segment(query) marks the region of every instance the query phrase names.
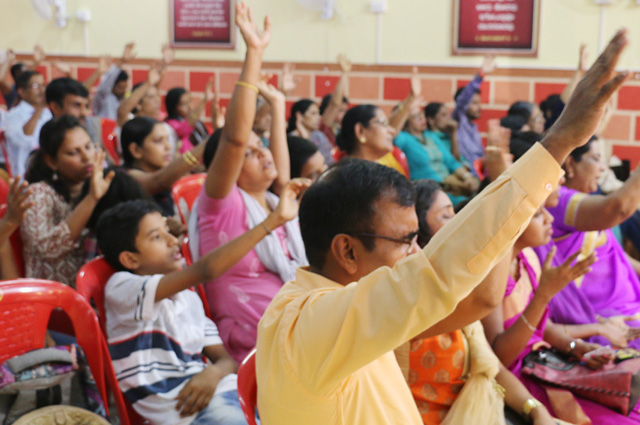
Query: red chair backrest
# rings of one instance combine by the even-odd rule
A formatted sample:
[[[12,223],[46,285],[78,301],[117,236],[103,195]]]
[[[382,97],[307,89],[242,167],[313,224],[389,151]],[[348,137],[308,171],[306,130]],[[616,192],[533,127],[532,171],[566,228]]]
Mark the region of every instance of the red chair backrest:
[[[10,242],[16,265],[21,276],[26,276],[26,272],[24,258],[23,243],[19,228],[10,236]],[[0,218],[4,217],[7,207],[6,203],[5,205],[0,205]]]
[[[0,204],[4,205],[5,204],[7,203],[9,192],[10,187],[8,182],[0,177]]]
[[[254,348],[242,362],[238,370],[238,396],[242,410],[249,425],[256,425],[255,416],[255,412],[257,404],[257,384],[255,368],[255,355],[256,351]]]
[[[57,282],[37,279],[19,279],[0,282],[0,354],[0,363],[10,358],[44,346],[45,335],[50,316],[54,308],[61,308],[69,317],[73,325],[77,342],[84,350],[98,390],[108,412],[108,401],[105,376],[111,374],[115,378],[107,346],[101,332],[97,317],[88,302],[78,293],[68,286]],[[128,424],[126,414],[119,408],[125,405],[118,405],[122,424]]]
[[[76,290],[88,301],[92,299],[97,309],[100,325],[103,333],[106,337],[106,318],[104,306],[104,288],[108,280],[115,271],[101,256],[92,260],[81,267],[76,277]]]
[[[199,194],[206,177],[206,173],[200,173],[198,174],[194,174],[183,177],[174,184],[172,190],[172,196],[174,203],[176,206],[183,225],[187,225],[188,215],[193,205]]]
[[[407,158],[403,151],[396,146],[394,146],[393,151],[393,155],[405,172],[405,175],[408,179],[410,175],[410,172]]]
[[[12,173],[8,155],[6,145],[6,140],[4,132],[4,130],[0,130],[0,151],[2,154],[5,160],[5,166],[8,173],[10,177],[13,177]]]
[[[93,300],[98,311],[99,317],[100,327],[106,343],[106,317],[104,305],[104,289],[109,279],[116,270],[111,267],[104,258],[98,257],[85,264],[79,271],[76,277],[76,288],[79,294],[87,301]],[[129,402],[125,400],[118,386],[115,374],[109,377],[111,390],[120,400],[127,412],[130,424],[144,424],[149,422],[143,418],[134,410]]]
[[[104,147],[109,155],[112,159],[115,165],[120,165],[120,159],[118,154],[117,143],[117,137],[114,132],[117,124],[116,121],[104,118],[101,121],[101,135]]]

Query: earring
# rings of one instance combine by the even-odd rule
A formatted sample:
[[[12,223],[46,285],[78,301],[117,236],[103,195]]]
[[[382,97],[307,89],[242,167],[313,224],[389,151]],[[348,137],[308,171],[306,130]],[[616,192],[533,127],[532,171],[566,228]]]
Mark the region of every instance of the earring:
[[[57,171],[54,171],[52,176],[52,180],[55,181],[59,180],[58,179]]]
[[[359,141],[364,144],[365,142],[366,144],[366,139],[364,136],[360,138]]]

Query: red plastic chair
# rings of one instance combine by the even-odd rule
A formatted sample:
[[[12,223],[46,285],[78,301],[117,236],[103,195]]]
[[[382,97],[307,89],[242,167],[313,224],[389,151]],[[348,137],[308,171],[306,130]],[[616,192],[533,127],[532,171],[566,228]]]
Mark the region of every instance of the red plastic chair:
[[[5,160],[5,165],[7,172],[11,178],[13,176],[12,173],[8,155],[7,150],[7,144],[4,132],[4,130],[0,130],[0,150]]]
[[[12,357],[43,347],[50,315],[55,308],[62,308],[70,318],[74,328],[77,342],[84,350],[98,390],[101,396],[108,414],[107,380],[111,375],[115,382],[115,377],[106,343],[101,333],[97,317],[88,302],[78,293],[68,286],[57,282],[35,279],[21,279],[0,282],[0,355],[0,363]],[[125,425],[129,424],[122,400],[114,393],[120,416],[121,423]]]
[[[87,301],[93,300],[98,311],[100,327],[106,344],[106,316],[104,306],[104,288],[110,277],[116,271],[101,257],[92,260],[85,264],[79,271],[76,278],[76,288],[79,294]],[[129,422],[134,425],[141,424],[148,424],[148,421],[142,417],[134,410],[129,402],[125,399],[120,390],[114,373],[110,378],[110,384],[112,391],[121,401],[127,412]]]
[[[206,177],[206,173],[201,173],[197,174],[194,174],[183,177],[174,184],[172,190],[172,196],[174,203],[176,206],[182,223],[186,226],[188,221],[188,217],[192,207],[199,194]]]
[[[107,152],[113,161],[114,165],[120,165],[120,159],[118,154],[117,143],[118,142],[117,137],[114,132],[117,124],[116,121],[104,118],[101,121],[101,135],[104,147]]]
[[[238,372],[238,395],[240,404],[246,419],[249,425],[256,425],[255,414],[257,403],[257,384],[255,366],[255,359],[256,349],[254,348],[243,361],[239,367]]]
[[[403,169],[407,178],[409,178],[410,174],[410,172],[407,158],[403,151],[396,146],[394,146],[393,151],[393,155]]]
[[[23,243],[19,228],[10,236],[10,242],[16,265],[21,276],[26,276],[26,272],[24,258]],[[6,203],[5,205],[0,205],[0,218],[4,217],[7,207]]]

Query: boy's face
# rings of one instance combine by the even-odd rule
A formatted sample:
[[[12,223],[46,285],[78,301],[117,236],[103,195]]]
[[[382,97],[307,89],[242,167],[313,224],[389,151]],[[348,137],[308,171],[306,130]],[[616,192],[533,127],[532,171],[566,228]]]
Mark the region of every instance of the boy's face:
[[[178,242],[178,239],[170,233],[166,220],[159,212],[153,212],[144,216],[139,225],[139,230],[135,240],[135,245],[138,251],[137,253],[125,252],[120,255],[126,255],[129,264],[122,264],[139,275],[164,274],[176,271],[181,270],[183,265],[183,259]]]

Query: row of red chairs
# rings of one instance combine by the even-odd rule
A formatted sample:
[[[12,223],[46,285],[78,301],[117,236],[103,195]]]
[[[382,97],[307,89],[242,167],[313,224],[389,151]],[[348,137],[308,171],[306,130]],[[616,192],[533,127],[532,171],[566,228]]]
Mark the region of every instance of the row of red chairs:
[[[0,362],[19,354],[41,347],[47,327],[74,333],[79,344],[84,348],[99,391],[107,407],[107,389],[113,394],[122,425],[148,423],[136,413],[120,392],[111,363],[106,338],[104,299],[104,287],[114,270],[103,258],[97,258],[84,265],[79,272],[76,280],[77,292],[61,283],[32,279],[21,279],[13,281],[0,282],[0,346],[4,347],[0,355]],[[255,376],[255,353],[251,352],[239,368],[238,389],[241,406],[250,425],[255,425],[254,415],[257,398],[257,388]],[[203,183],[205,175],[192,175],[184,178],[175,185],[172,194],[184,224]],[[22,254],[22,248],[18,231],[11,237],[16,239],[18,246],[13,246],[15,254]],[[203,288],[199,285],[197,290],[205,306],[205,311],[209,312]],[[187,237],[183,246],[186,250],[185,260],[191,263]],[[92,299],[98,311],[98,318],[89,303]],[[6,204],[0,207],[0,217],[6,210]],[[66,315],[60,315],[54,308],[63,309]],[[6,196],[1,200],[6,202]]]

